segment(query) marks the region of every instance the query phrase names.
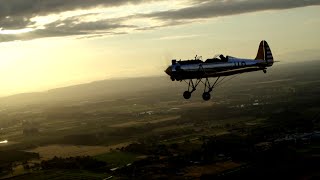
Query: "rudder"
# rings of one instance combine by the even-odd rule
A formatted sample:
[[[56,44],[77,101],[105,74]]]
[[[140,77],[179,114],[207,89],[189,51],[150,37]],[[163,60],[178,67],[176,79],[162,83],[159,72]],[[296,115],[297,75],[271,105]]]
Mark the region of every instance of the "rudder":
[[[259,47],[257,55],[255,59],[256,60],[263,60],[267,63],[266,64],[271,66],[272,65],[274,61],[272,53],[270,48],[268,44],[264,39],[262,42],[261,40]]]

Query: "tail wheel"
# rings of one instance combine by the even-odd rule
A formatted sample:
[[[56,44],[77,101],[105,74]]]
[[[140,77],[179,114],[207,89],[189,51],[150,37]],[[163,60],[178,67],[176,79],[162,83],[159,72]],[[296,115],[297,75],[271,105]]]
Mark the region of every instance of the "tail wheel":
[[[191,97],[191,92],[187,91],[186,90],[183,94],[183,97],[186,99],[190,99]]]
[[[263,72],[266,73],[268,72],[264,69]]]
[[[202,96],[203,100],[207,101],[211,99],[211,96],[209,92],[204,92]]]

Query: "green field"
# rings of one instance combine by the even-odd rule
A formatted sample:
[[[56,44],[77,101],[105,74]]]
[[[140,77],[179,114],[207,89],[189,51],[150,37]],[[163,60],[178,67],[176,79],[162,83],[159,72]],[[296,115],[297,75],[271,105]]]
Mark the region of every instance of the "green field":
[[[95,158],[101,161],[102,161],[106,162],[112,166],[117,167],[126,165],[131,163],[135,161],[140,155],[135,154],[126,152],[121,152],[115,151],[113,152],[112,152],[95,156],[93,157]]]

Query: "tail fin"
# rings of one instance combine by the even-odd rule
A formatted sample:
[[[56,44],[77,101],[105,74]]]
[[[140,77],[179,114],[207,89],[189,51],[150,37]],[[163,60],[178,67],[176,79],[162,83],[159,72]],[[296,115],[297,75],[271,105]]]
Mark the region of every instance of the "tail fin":
[[[261,40],[259,47],[257,55],[255,59],[256,60],[264,60],[268,66],[272,66],[274,62],[273,56],[270,48],[268,44],[264,39],[262,42]]]

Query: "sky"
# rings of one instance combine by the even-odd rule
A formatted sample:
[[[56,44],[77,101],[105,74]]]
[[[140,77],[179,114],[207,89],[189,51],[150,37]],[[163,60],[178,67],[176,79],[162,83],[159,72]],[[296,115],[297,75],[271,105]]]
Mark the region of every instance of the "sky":
[[[320,0],[176,0],[42,0],[0,0],[0,97],[19,93],[48,90],[49,89],[111,78],[146,76],[161,76],[165,75],[163,71],[170,63],[172,59],[192,59],[197,55],[206,58],[210,58],[219,53],[246,58],[255,58],[260,40],[267,40],[272,50],[274,58],[283,62],[297,62],[319,57],[320,47]]]

